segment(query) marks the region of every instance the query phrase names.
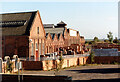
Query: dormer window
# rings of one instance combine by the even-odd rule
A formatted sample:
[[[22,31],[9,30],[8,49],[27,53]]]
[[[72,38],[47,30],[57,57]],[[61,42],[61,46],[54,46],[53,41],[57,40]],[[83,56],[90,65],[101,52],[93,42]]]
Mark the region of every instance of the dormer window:
[[[39,27],[37,27],[37,34],[39,34]]]

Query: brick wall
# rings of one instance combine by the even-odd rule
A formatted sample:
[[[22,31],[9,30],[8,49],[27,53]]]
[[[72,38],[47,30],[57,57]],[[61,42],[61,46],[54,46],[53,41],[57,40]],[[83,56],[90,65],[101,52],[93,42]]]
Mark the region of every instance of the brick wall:
[[[42,61],[42,64],[43,68],[41,69],[45,70],[48,70],[53,69],[53,60],[45,60],[47,61]]]
[[[23,61],[22,63],[24,71],[25,70],[42,70],[42,62],[40,61]]]
[[[104,64],[108,64],[116,62],[119,62],[120,64],[120,56],[96,56],[94,57],[95,63],[101,64],[99,63]]]
[[[29,40],[28,36],[3,36],[2,41],[2,57],[8,56],[13,57],[14,54],[15,56],[15,54],[19,56],[17,57],[28,57],[29,53]]]
[[[57,60],[47,60],[43,61],[23,61],[23,68],[26,70],[49,70],[54,69],[58,66],[56,65],[61,61]],[[86,64],[88,59],[88,57],[75,57],[73,58],[67,58],[63,60],[63,63],[62,68],[74,66]]]
[[[23,64],[24,69],[26,70],[30,69],[28,70],[32,69],[37,70],[35,69],[42,70],[46,70],[55,69],[57,67],[57,63],[61,62],[58,60],[46,60],[44,61],[24,61]],[[90,57],[77,57],[79,58],[73,57],[75,58],[67,58],[63,60],[63,63],[62,68],[75,66],[80,65],[86,64],[90,64]],[[95,60],[94,63],[101,64],[108,64],[118,62],[120,63],[120,57],[118,56],[95,56],[94,59]]]
[[[45,32],[42,22],[40,15],[40,14],[41,13],[37,12],[33,22],[32,26],[30,30],[30,34],[29,38],[31,41],[29,44],[29,56],[30,58],[33,54],[35,59],[36,57],[36,59],[45,53],[45,47],[42,46],[45,46]],[[33,53],[32,52],[32,43],[33,45]]]

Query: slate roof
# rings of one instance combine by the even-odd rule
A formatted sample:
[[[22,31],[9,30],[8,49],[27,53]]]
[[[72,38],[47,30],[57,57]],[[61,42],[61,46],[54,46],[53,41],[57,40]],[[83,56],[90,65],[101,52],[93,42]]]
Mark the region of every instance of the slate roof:
[[[69,29],[67,29],[68,34],[69,33]]]
[[[44,28],[45,32],[48,33],[56,33],[57,34],[62,33],[63,34],[65,30],[65,28]]]
[[[43,24],[44,28],[46,33],[58,34],[62,33],[63,36],[64,34],[64,32],[66,27],[63,26],[67,25],[62,21],[58,23],[56,27],[54,24]]]
[[[44,28],[53,28],[54,26],[54,24],[43,24]]]
[[[0,27],[1,32],[2,30],[2,34],[3,36],[10,35],[29,35],[29,31],[31,27],[33,21],[37,11],[32,11],[34,12],[26,12],[14,13],[0,14],[0,16],[2,20],[0,20]]]
[[[62,21],[57,24],[65,24],[66,25],[66,23],[65,23]]]
[[[58,23],[55,27],[56,28],[66,28],[64,27],[68,24],[66,24],[62,21]]]
[[[50,34],[53,40],[55,37],[55,33],[50,33]],[[57,34],[57,38],[60,39],[60,34],[61,33]],[[47,38],[49,33],[46,33],[46,38]]]
[[[82,38],[84,38],[84,36],[79,36]]]
[[[60,34],[61,33],[57,34],[58,39],[60,39]]]
[[[55,36],[55,33],[50,33],[52,38],[53,40]]]
[[[50,34],[52,38],[53,40],[55,36],[55,33],[50,33]],[[47,38],[49,33],[46,33],[46,38]]]
[[[47,32],[45,37],[47,38],[48,37],[48,33]]]

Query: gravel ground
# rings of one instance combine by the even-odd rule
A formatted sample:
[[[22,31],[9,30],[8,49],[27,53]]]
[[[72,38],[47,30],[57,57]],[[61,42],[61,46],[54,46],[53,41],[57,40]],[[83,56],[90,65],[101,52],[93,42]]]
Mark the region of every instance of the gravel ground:
[[[33,70],[35,71],[31,70],[33,71],[28,71],[24,70],[23,74],[38,75],[53,76],[56,74],[57,75],[64,75],[71,76],[72,78],[72,80],[85,80],[100,79],[117,79],[115,78],[119,79],[120,77],[120,66],[118,65],[98,65],[94,66],[80,66],[68,68],[60,71],[61,72],[56,72],[52,70],[53,71],[40,71],[36,70],[38,71]]]

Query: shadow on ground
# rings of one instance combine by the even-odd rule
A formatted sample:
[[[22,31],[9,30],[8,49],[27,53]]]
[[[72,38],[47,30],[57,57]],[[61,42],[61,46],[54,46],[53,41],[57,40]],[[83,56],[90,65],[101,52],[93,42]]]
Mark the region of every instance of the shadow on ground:
[[[105,68],[101,69],[90,69],[78,70],[69,70],[67,71],[72,71],[82,73],[103,73],[101,74],[108,73],[120,73],[120,68]]]
[[[71,82],[120,82],[120,78],[116,78],[118,79],[98,79],[86,80],[75,80]]]

